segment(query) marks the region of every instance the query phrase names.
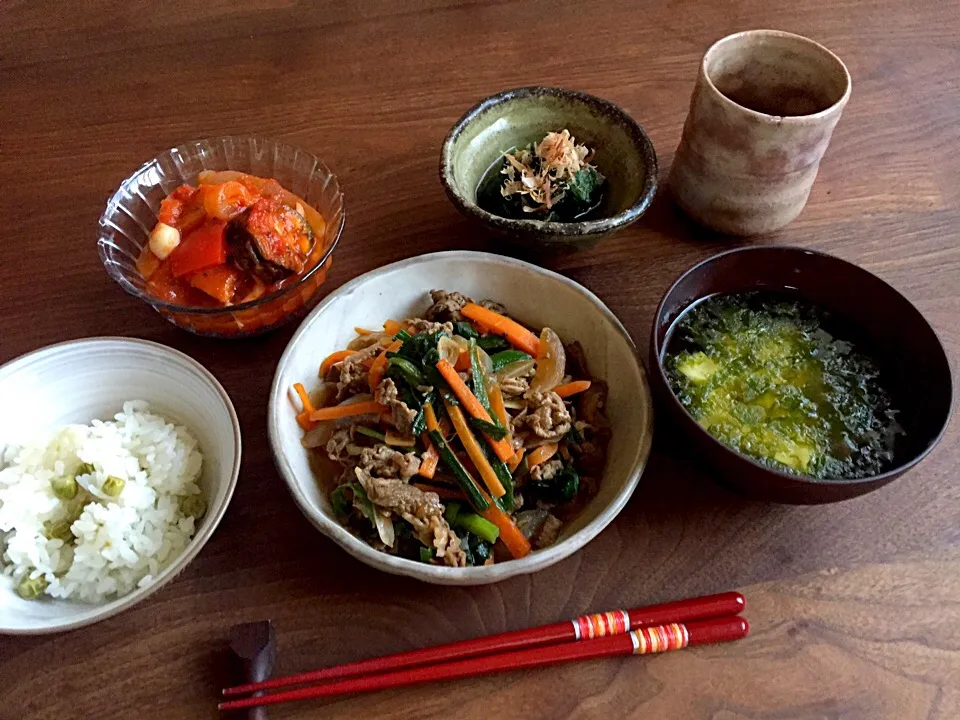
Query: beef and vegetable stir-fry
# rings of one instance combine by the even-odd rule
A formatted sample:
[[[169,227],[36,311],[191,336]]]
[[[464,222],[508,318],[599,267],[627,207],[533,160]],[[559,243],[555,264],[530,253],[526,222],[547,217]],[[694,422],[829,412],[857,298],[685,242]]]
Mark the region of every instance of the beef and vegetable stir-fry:
[[[521,556],[556,542],[563,525],[594,495],[604,467],[609,428],[604,411],[606,384],[590,377],[582,348],[575,341],[565,346],[554,330],[545,327],[538,335],[509,317],[504,307],[490,301],[475,302],[456,292],[432,291],[432,304],[422,317],[385,323],[381,332],[357,328],[357,336],[348,347],[325,358],[320,367],[321,386],[311,395],[297,383],[298,421],[304,430],[303,446],[315,449],[318,461],[334,463],[330,500],[339,519],[356,535],[382,551],[423,562],[453,566],[483,565]]]

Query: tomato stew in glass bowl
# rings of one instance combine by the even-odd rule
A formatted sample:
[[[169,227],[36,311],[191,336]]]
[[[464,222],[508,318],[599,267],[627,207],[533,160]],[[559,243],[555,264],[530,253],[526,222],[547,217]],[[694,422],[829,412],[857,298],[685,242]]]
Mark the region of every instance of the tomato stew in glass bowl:
[[[195,334],[235,338],[265,333],[306,312],[316,303],[344,223],[343,200],[336,177],[313,155],[276,141],[256,138],[224,137],[187,144],[170,150],[147,163],[124,182],[110,200],[100,220],[99,253],[109,275],[128,292],[148,303],[169,321]],[[268,228],[285,227],[286,233],[268,232]]]

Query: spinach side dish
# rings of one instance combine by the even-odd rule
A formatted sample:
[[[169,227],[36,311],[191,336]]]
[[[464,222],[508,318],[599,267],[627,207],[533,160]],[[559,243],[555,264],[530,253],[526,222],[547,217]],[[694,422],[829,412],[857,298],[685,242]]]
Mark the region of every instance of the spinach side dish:
[[[857,479],[881,473],[893,464],[895,439],[903,432],[896,420],[897,413],[873,358],[849,341],[834,336],[829,316],[815,307],[783,293],[749,292],[712,296],[694,305],[678,319],[668,340],[664,365],[675,395],[701,426],[729,447],[769,467],[821,479]]]
[[[509,218],[569,222],[583,219],[597,209],[602,201],[605,179],[589,161],[593,154],[586,146],[577,143],[567,129],[549,133],[539,142],[533,142],[522,148],[510,148],[487,169],[477,188],[477,202],[480,207],[494,214]]]

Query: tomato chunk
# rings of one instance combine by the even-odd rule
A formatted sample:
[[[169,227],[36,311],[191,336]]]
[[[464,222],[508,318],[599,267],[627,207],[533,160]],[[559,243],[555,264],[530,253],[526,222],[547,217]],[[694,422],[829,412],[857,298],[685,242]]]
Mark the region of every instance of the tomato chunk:
[[[218,221],[213,221],[202,226],[186,235],[178,246],[170,255],[168,260],[173,277],[179,277],[220,265],[224,264],[226,260],[227,250],[225,235],[225,223]]]

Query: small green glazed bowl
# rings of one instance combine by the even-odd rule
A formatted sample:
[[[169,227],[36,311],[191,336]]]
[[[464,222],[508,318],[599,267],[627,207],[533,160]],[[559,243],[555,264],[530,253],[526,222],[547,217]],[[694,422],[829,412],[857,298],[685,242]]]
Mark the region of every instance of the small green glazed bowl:
[[[555,250],[589,248],[603,238],[635,222],[649,207],[657,190],[658,176],[656,153],[646,133],[627,113],[611,102],[580,92],[548,87],[526,87],[501,92],[484,99],[468,111],[453,127],[443,143],[440,170],[441,181],[450,199],[461,212],[522,247]],[[477,188],[487,169],[507,150],[541,140],[548,132],[568,129],[578,142],[595,151],[593,162],[607,180],[602,203],[594,218],[575,222],[548,222],[543,220],[503,218],[477,206]]]

